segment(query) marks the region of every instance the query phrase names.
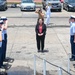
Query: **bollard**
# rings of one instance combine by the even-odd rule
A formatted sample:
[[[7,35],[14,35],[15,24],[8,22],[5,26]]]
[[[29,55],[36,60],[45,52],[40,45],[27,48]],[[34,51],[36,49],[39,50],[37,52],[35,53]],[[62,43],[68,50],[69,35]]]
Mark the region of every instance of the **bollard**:
[[[68,71],[70,74],[70,54],[68,54]]]
[[[36,75],[36,55],[34,55],[34,75]]]
[[[58,75],[62,75],[62,71],[61,68],[59,68],[58,73]]]
[[[44,58],[43,61],[43,75],[46,75],[46,62]]]

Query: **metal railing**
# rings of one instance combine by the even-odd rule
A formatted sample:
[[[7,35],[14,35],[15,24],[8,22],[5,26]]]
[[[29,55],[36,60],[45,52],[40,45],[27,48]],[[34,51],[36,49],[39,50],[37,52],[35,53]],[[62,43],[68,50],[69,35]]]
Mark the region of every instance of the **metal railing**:
[[[68,54],[68,71],[70,74],[70,54]]]
[[[34,75],[36,75],[36,57],[42,60],[43,60],[43,75],[46,75],[46,63],[47,63],[53,66],[58,68],[58,75],[63,75],[63,72],[62,71],[66,72],[68,75],[72,75],[70,72],[70,62],[69,58],[71,57],[68,57],[68,70],[67,71],[61,67],[54,64],[40,57],[36,55],[34,55]]]
[[[71,58],[73,55],[75,58],[75,55],[69,53],[68,56],[68,71],[70,74],[71,68],[70,66],[72,65],[70,65],[71,63],[70,57]],[[74,59],[74,61],[75,61],[75,60]]]

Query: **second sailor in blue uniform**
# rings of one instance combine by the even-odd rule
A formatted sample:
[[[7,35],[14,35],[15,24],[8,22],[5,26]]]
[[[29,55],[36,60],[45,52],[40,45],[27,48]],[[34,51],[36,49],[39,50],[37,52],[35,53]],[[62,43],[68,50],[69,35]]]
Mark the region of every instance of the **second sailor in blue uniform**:
[[[70,59],[71,61],[75,61],[75,16],[71,16],[70,19],[70,39],[71,47],[71,51],[72,57]]]
[[[7,24],[8,22],[6,17],[4,15],[2,18],[1,16],[1,21],[2,19],[4,23],[3,30],[4,38],[2,42],[3,55],[3,61],[7,60],[6,59],[6,55],[7,43]]]

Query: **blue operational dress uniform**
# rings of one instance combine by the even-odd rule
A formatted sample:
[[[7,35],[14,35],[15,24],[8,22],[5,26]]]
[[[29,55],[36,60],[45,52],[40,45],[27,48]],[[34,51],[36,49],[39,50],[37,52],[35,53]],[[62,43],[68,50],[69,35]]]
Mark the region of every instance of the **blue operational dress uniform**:
[[[3,29],[3,32],[2,32],[4,36],[3,41],[2,39],[2,43],[3,55],[3,60],[4,62],[6,58],[6,54],[7,44],[7,29]],[[1,20],[3,20],[4,24],[5,27],[6,23],[5,21],[7,20],[7,18],[3,16],[2,18],[1,16]]]
[[[2,50],[3,52],[2,47],[2,41],[0,41],[0,68],[1,68],[3,64],[3,60],[2,57],[3,53]],[[0,20],[0,31],[2,31],[2,28],[1,28],[3,24],[3,20]],[[3,33],[1,37],[3,38]]]
[[[71,46],[71,50],[72,58],[71,56],[70,60],[73,61],[75,60],[75,41],[74,43],[75,38],[74,40],[75,36],[75,16],[71,16],[71,20],[72,18],[74,21],[72,22],[70,22],[70,40]]]

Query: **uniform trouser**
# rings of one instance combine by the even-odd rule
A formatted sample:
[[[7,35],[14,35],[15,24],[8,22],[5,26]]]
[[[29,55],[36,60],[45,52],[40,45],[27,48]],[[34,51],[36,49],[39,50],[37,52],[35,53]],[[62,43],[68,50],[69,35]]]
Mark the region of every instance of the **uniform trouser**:
[[[40,50],[40,46],[42,51],[44,50],[44,47],[45,35],[41,36],[36,35],[37,47],[38,50]]]
[[[46,21],[46,25],[50,23],[50,15],[47,15]]]
[[[2,54],[2,60],[4,61],[6,57],[6,53],[7,43],[7,34],[4,34],[4,40],[2,40],[2,51],[3,49]]]
[[[2,57],[2,47],[0,47],[0,69],[3,64]]]
[[[5,47],[5,40],[2,40],[2,63],[4,60],[4,55],[5,49],[4,51]]]
[[[74,40],[74,36],[71,36],[70,40],[71,44],[71,48],[72,58],[74,58],[75,60],[75,45]]]
[[[7,34],[4,34],[5,40],[5,45],[4,52],[4,56],[3,57],[5,61],[6,56],[7,44]]]

